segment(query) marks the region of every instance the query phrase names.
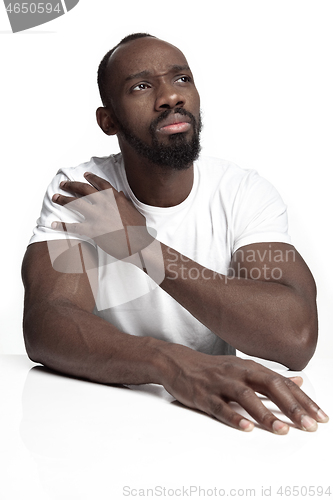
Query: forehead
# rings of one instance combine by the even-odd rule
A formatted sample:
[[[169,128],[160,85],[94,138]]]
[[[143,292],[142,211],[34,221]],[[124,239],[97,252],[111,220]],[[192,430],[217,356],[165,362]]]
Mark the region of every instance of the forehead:
[[[145,37],[124,44],[118,47],[110,57],[108,65],[109,78],[115,83],[122,83],[131,75],[146,71],[153,74],[162,74],[166,72],[171,68],[177,66],[184,66],[188,64],[184,55],[178,48],[164,41],[150,37]]]

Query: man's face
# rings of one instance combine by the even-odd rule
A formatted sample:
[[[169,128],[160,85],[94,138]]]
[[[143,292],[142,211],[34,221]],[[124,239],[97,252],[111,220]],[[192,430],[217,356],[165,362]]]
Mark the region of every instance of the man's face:
[[[198,156],[200,149],[199,137],[201,128],[200,109],[200,99],[193,80],[193,76],[184,55],[175,47],[158,39],[150,38],[142,38],[122,45],[118,48],[111,57],[109,68],[110,103],[117,122],[119,144],[123,152],[130,148],[153,163],[166,167],[181,169],[189,167]]]

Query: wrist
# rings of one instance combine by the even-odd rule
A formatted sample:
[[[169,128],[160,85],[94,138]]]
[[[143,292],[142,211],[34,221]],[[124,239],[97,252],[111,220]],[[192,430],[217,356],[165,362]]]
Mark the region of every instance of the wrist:
[[[128,248],[130,256],[131,255],[135,254],[143,250],[154,242],[155,238],[156,237],[152,236],[145,225],[139,225],[135,226],[125,225],[124,227]]]
[[[183,364],[182,362],[192,350],[185,346],[164,341],[160,341],[155,339],[156,343],[154,347],[155,350],[153,358],[153,371],[152,375],[155,383],[162,385],[167,389],[169,387],[173,385],[173,381],[179,376],[183,369]]]

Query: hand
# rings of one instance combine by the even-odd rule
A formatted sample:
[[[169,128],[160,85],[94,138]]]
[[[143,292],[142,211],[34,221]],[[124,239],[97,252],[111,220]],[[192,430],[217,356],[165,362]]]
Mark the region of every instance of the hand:
[[[243,417],[231,408],[228,402],[236,402],[242,407],[265,429],[277,434],[286,434],[289,430],[288,424],[280,420],[264,406],[256,392],[266,396],[279,407],[282,412],[295,424],[302,429],[308,431],[316,431],[318,422],[328,422],[328,417],[299,387],[302,383],[302,377],[286,378],[251,360],[245,360],[232,356],[213,356],[199,353],[183,346],[175,345],[170,348],[170,361],[162,383],[167,391],[186,406],[200,410],[233,427],[245,431],[251,431],[254,427],[254,423]]]
[[[67,208],[83,215],[85,220],[79,223],[52,222],[52,229],[63,230],[76,235],[84,235],[92,239],[107,253],[119,259],[123,259],[138,252],[150,244],[154,239],[147,231],[145,218],[136,209],[131,201],[126,198],[123,192],[118,192],[110,183],[94,174],[86,172],[85,177],[90,184],[72,181],[64,181],[59,185],[62,189],[76,195],[75,197],[58,194],[53,195],[52,201]]]

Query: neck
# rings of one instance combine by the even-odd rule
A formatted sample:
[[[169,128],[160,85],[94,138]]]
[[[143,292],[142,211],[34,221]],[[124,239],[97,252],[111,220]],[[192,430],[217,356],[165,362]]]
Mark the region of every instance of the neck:
[[[169,207],[177,205],[184,201],[190,193],[193,185],[193,164],[183,170],[177,170],[160,166],[149,162],[143,158],[134,157],[130,154],[123,152],[124,164],[128,182],[137,199],[141,202],[148,205],[159,207]]]

